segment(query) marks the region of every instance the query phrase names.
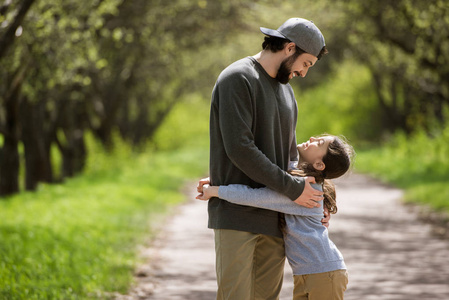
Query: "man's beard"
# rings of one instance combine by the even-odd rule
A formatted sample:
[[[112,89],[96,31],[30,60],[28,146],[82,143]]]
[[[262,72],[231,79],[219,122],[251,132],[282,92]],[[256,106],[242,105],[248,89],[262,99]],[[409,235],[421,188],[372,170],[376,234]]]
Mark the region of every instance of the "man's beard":
[[[288,58],[284,59],[281,64],[279,68],[277,73],[276,78],[281,84],[286,84],[288,83],[290,79],[291,69],[296,60],[299,55],[294,54]]]

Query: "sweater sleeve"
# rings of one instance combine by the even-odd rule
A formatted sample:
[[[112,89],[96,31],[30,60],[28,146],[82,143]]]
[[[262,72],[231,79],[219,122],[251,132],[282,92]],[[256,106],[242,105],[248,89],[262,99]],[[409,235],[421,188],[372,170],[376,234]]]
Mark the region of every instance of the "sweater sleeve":
[[[251,129],[253,120],[254,108],[252,104],[251,85],[244,75],[239,74],[240,77],[223,79],[216,87],[217,91],[222,99],[226,99],[226,103],[221,103],[218,108],[219,120],[219,124],[224,145],[225,150],[231,162],[249,177],[249,178],[285,195],[292,200],[296,199],[302,194],[304,187],[304,178],[292,176],[275,164],[256,146],[254,137]],[[292,153],[291,145],[287,145]]]
[[[292,201],[287,197],[279,193],[268,188],[260,188],[254,189],[244,185],[239,185],[234,184],[226,186],[220,186],[218,193],[220,198],[236,204],[244,205],[267,209],[276,211],[292,215],[309,216],[323,216],[323,201],[320,201],[320,207],[316,208],[306,208]],[[323,190],[320,184],[312,184],[313,187],[318,190]]]

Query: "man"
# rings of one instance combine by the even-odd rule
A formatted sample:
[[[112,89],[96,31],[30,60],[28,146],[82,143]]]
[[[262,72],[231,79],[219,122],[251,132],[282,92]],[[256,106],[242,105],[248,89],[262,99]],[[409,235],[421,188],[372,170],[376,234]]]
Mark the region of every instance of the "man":
[[[293,91],[288,82],[294,77],[305,77],[308,71],[326,51],[324,38],[319,29],[310,21],[300,18],[291,18],[276,30],[261,27],[260,30],[266,35],[261,52],[251,57],[247,57],[231,64],[219,75],[212,94],[210,121],[210,181],[211,185],[244,184],[255,188],[265,186],[284,194],[297,203],[307,207],[315,207],[317,201],[322,200],[322,192],[313,189],[310,184],[315,181],[313,177],[295,178],[286,173],[290,162],[298,160],[295,131],[297,119],[297,106]],[[218,285],[217,299],[232,299],[236,300],[257,299],[265,300],[278,299],[282,284],[285,256],[282,235],[279,225],[280,220],[283,216],[277,212],[238,205],[213,197],[208,203],[209,227],[214,229],[215,236],[217,281]],[[200,181],[198,192],[202,193],[202,184],[207,183],[208,179]],[[322,223],[326,224],[330,218],[326,216]]]

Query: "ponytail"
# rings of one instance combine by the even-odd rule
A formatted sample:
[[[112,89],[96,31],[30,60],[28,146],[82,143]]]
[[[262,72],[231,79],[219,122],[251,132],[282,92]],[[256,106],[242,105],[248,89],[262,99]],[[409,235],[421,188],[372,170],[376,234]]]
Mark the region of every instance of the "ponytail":
[[[324,200],[323,202],[325,207],[328,209],[329,213],[334,214],[336,214],[338,210],[336,202],[336,193],[335,186],[331,180],[330,180],[325,179],[323,184]]]

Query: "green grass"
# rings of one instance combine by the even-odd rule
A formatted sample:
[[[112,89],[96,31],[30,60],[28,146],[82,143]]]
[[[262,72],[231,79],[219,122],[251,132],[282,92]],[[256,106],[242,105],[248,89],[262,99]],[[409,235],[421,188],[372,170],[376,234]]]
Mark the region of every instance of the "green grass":
[[[0,299],[91,299],[108,298],[108,294],[112,292],[125,293],[132,280],[132,273],[137,261],[137,245],[142,244],[151,237],[152,229],[162,225],[163,217],[168,208],[186,199],[179,190],[189,180],[194,180],[203,175],[207,168],[208,160],[207,148],[184,148],[170,151],[139,154],[132,153],[125,145],[119,145],[115,153],[108,155],[100,153],[98,145],[90,145],[91,153],[85,174],[57,185],[41,185],[36,193],[27,192],[0,201]]]
[[[446,126],[444,130],[435,137],[430,137],[421,131],[416,133],[409,138],[400,133],[396,134],[392,141],[378,148],[363,151],[359,151],[356,160],[356,169],[362,172],[371,174],[383,181],[394,184],[396,186],[405,190],[405,201],[418,203],[428,205],[437,211],[444,211],[449,213],[449,140],[449,126]]]

